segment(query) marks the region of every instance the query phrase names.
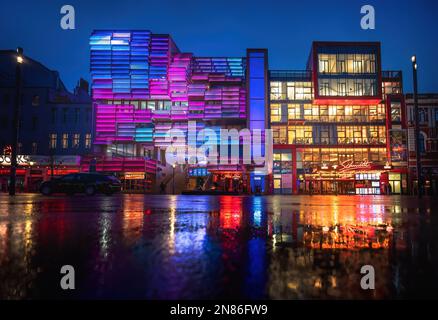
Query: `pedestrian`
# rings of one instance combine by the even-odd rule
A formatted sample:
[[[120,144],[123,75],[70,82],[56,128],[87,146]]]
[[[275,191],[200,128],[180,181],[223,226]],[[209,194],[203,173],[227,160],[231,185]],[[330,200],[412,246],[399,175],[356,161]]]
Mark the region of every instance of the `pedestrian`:
[[[392,188],[390,183],[388,183],[387,190],[387,194],[390,195],[391,195],[392,191]]]
[[[165,193],[166,186],[163,181],[160,183],[160,193],[163,194]]]

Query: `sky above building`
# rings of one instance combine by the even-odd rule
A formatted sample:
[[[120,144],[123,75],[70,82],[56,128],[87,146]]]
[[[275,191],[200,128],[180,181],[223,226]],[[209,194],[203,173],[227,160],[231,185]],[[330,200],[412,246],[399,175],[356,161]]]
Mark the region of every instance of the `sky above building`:
[[[72,90],[81,76],[89,81],[89,37],[93,29],[147,29],[155,33],[170,33],[182,52],[192,52],[198,56],[244,56],[246,48],[268,48],[270,69],[288,69],[299,70],[305,68],[312,41],[380,41],[382,45],[382,65],[384,70],[402,70],[404,75],[404,90],[409,93],[412,89],[412,74],[410,58],[412,54],[417,54],[419,67],[419,91],[424,92],[438,92],[438,82],[436,78],[438,71],[438,43],[437,39],[438,23],[438,1],[432,0],[403,1],[335,0],[330,1],[258,0],[168,0],[152,1],[126,0],[120,1],[88,0],[53,0],[43,1],[22,0],[2,2],[0,14],[0,49],[13,49],[19,46],[24,48],[25,54],[39,61],[51,69],[58,70],[67,87]],[[366,4],[374,6],[376,17],[375,30],[363,30],[360,25],[361,17],[360,8]],[[63,30],[60,26],[61,15],[60,10],[65,3],[75,7],[75,30]]]

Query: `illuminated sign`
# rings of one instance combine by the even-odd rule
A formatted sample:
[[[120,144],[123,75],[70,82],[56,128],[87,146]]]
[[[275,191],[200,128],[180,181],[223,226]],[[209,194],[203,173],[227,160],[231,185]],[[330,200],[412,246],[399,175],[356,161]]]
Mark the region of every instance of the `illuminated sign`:
[[[126,172],[124,175],[124,179],[127,180],[137,180],[144,179],[145,177],[145,173],[143,172]]]
[[[353,171],[363,169],[370,169],[371,167],[371,163],[366,159],[364,159],[361,163],[355,164],[352,158],[341,163],[339,171],[342,172],[349,171]]]
[[[201,177],[209,175],[207,168],[191,168],[193,169],[189,169],[189,176],[196,177]]]
[[[22,165],[28,165],[30,162],[30,160],[28,156],[21,155],[17,155],[17,164]],[[11,165],[11,155],[0,155],[0,165]]]

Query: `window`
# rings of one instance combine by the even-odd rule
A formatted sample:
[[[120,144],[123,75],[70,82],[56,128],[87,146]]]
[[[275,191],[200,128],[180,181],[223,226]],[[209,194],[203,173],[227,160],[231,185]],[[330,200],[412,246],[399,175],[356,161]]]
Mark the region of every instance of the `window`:
[[[52,124],[55,124],[57,119],[57,108],[53,107],[51,110],[51,120]]]
[[[313,143],[312,132],[312,127],[310,126],[292,126],[294,127],[289,127],[288,136],[288,143],[291,144],[311,144]]]
[[[270,92],[271,100],[283,100],[285,99],[283,90],[283,86],[282,82],[271,82],[270,85]]]
[[[36,142],[32,142],[32,151],[31,151],[33,155],[37,154],[37,144]]]
[[[37,130],[38,126],[38,118],[37,116],[33,116],[32,119],[32,130],[35,131]]]
[[[339,96],[345,96],[347,95],[346,84],[347,83],[338,83],[338,90]]]
[[[169,101],[157,101],[157,110],[170,110],[171,108],[171,102]]]
[[[329,84],[328,80],[322,80],[321,84],[320,85],[320,93],[318,93],[322,96],[328,96],[329,94]]]
[[[85,148],[89,149],[91,146],[91,134],[89,133],[88,132],[85,136]]]
[[[79,120],[80,116],[80,110],[79,108],[75,108],[75,124],[76,124],[78,123],[80,119]]]
[[[280,122],[281,120],[281,105],[279,104],[271,104],[271,122]]]
[[[419,122],[422,123],[427,123],[428,121],[428,113],[426,108],[420,108],[418,109],[419,115]]]
[[[301,108],[299,104],[288,104],[288,119],[290,120],[301,119]]]
[[[4,105],[8,105],[10,102],[10,98],[9,94],[4,94],[3,97],[3,103]]]
[[[319,73],[328,74],[340,74],[344,73],[355,74],[371,74],[376,73],[375,54],[318,54],[318,61]]]
[[[63,108],[63,122],[64,124],[67,123],[67,118],[68,108]]]
[[[3,129],[7,129],[9,124],[8,117],[7,115],[2,115],[0,118],[0,125]]]
[[[364,95],[363,87],[363,83],[356,83],[355,94],[356,96],[360,96]]]
[[[425,147],[426,141],[426,134],[424,132],[420,132],[419,137],[419,152],[421,153],[425,153],[426,149],[426,145]]]
[[[49,135],[49,147],[52,149],[56,149],[57,147],[57,134],[55,133],[53,133]]]
[[[353,61],[353,72],[356,73],[363,73],[362,62],[362,61],[358,60],[360,61]]]
[[[86,110],[86,121],[87,123],[90,122],[91,116],[91,110],[92,109],[88,108]]]
[[[32,98],[32,106],[39,106],[40,104],[40,99],[39,95],[34,95]]]
[[[63,149],[67,149],[68,147],[68,134],[66,133],[65,132],[62,136],[62,147]]]
[[[79,148],[80,142],[80,134],[76,133],[73,136],[73,148]]]
[[[155,102],[156,101],[147,101],[147,108],[151,110],[155,110],[156,109]]]
[[[282,126],[282,127],[275,126],[277,127],[272,127],[273,133],[273,139],[275,144],[286,144],[287,142],[287,128]]]
[[[76,180],[77,174],[68,174],[61,178],[62,181],[67,182],[74,182],[72,181]]]
[[[320,73],[327,73],[329,70],[329,61],[327,60],[322,60],[322,58],[319,62],[319,69]]]
[[[344,55],[339,55],[339,60],[337,62],[337,72],[340,73],[346,73],[346,64],[345,60]]]

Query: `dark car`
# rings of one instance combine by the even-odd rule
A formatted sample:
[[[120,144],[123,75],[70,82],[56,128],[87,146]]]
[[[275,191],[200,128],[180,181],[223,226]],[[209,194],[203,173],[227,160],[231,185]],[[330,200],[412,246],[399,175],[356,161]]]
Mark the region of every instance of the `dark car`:
[[[110,195],[121,190],[121,183],[115,176],[109,176],[97,173],[76,173],[74,174],[68,174],[62,177],[43,182],[40,187],[40,192],[45,195],[49,195],[53,193],[65,193],[69,194],[80,193],[84,193],[90,196],[99,193]]]

